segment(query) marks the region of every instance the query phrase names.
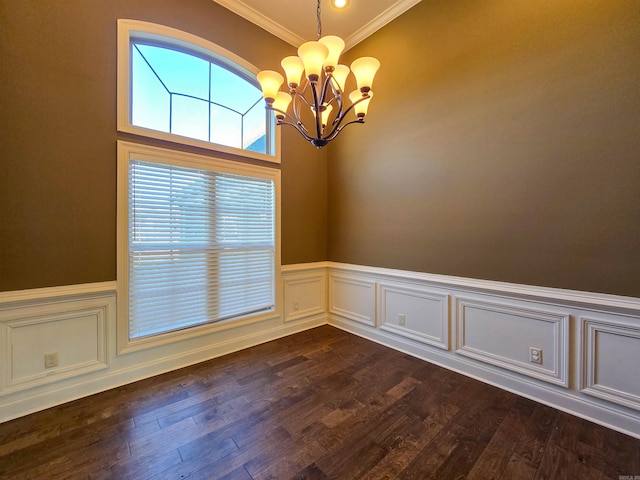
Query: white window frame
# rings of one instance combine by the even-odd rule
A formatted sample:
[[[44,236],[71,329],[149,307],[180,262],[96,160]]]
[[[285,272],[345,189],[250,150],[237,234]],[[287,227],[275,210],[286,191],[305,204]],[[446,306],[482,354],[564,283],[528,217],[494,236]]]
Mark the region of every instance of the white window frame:
[[[117,131],[203,148],[214,151],[269,162],[280,163],[280,129],[275,127],[273,115],[267,116],[270,120],[267,126],[267,145],[273,143],[273,155],[241,149],[192,138],[133,125],[130,116],[131,84],[131,41],[138,39],[157,41],[212,58],[216,63],[250,80],[255,80],[259,69],[235,54],[203,38],[172,28],[152,23],[127,19],[118,19],[117,105]]]
[[[118,300],[117,337],[118,354],[126,353],[182,340],[255,323],[282,318],[281,246],[280,235],[281,204],[280,199],[280,169],[248,164],[157,147],[144,145],[122,141],[118,141],[117,206],[117,283]],[[129,164],[131,159],[165,163],[226,173],[271,179],[274,183],[275,193],[275,236],[274,295],[275,307],[273,311],[265,312],[213,323],[202,324],[184,329],[130,340],[129,325],[129,264],[129,187]]]

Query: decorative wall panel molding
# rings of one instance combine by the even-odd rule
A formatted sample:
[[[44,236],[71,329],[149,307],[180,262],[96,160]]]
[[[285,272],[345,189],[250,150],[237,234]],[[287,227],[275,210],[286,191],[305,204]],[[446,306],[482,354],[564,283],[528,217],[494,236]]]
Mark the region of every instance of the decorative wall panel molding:
[[[582,345],[582,366],[581,387],[583,392],[640,411],[640,325],[636,325],[608,320],[583,317],[581,321]]]
[[[436,364],[640,438],[640,299],[512,284],[329,262],[282,266],[283,316],[252,325],[243,325],[147,350],[118,355],[115,346],[115,282],[0,293],[0,422],[84,396],[232,352],[327,323]],[[37,330],[60,326],[63,333],[75,328],[76,322],[86,328],[81,337],[98,340],[71,360],[69,376],[62,378],[67,346],[60,346],[59,369],[47,377],[40,377],[43,358],[32,364],[9,354],[9,344],[23,345],[35,343]],[[528,362],[528,346],[542,348],[542,365]],[[100,356],[98,342],[104,340],[104,356]],[[84,367],[101,369],[81,373]],[[36,356],[46,353],[44,345]]]
[[[307,273],[287,273],[283,272],[282,276],[284,285],[284,321],[287,322],[295,321],[316,315],[326,315],[326,297],[327,299],[326,286],[327,282],[325,268]]]
[[[337,327],[441,366],[640,438],[640,316],[640,299],[603,294],[514,284],[357,265],[328,262],[330,305],[327,322]],[[529,347],[541,350],[540,363],[531,362]],[[372,285],[377,285],[376,296],[371,293]]]
[[[148,349],[118,355],[116,345],[116,282],[107,282],[99,284],[76,285],[0,293],[0,422],[10,420],[30,413],[129,383],[190,365],[322,325],[326,323],[326,285],[324,293],[316,279],[326,276],[326,264],[285,269],[302,283],[293,282],[293,291],[305,294],[299,301],[305,316],[290,322],[285,322],[282,314],[252,324],[235,324],[208,334],[196,335]],[[44,356],[57,353],[58,365],[45,369]],[[282,283],[276,289],[284,298]]]
[[[330,273],[329,280],[329,312],[349,319],[354,321],[375,327],[376,325],[376,308],[375,304],[376,296],[376,283],[371,281],[341,275],[337,275]]]
[[[2,359],[0,395],[31,388],[78,376],[108,367],[108,327],[111,316],[115,314],[115,292],[107,286],[106,290],[88,286],[84,290],[76,288],[39,289],[40,296],[5,297],[0,306],[0,355]],[[46,365],[44,355],[52,356],[52,364]]]
[[[462,355],[544,381],[568,387],[569,329],[569,313],[555,313],[485,300],[481,301],[457,297],[456,302],[456,353]],[[530,348],[541,350],[540,363],[533,363],[530,359]]]
[[[380,329],[423,343],[447,350],[449,346],[449,295],[435,289],[416,286],[409,286],[396,283],[380,283],[378,296],[379,300],[379,309]]]
[[[32,317],[27,311],[25,316],[2,322],[4,369],[2,393],[25,389],[98,370],[107,368],[107,319],[109,315],[109,303],[104,303],[91,306],[76,301],[74,305],[64,304],[56,304]],[[45,364],[45,355],[54,355],[56,365],[48,367]]]
[[[426,285],[443,288],[450,291],[470,292],[497,296],[504,298],[520,299],[552,305],[559,305],[585,309],[592,311],[602,311],[620,313],[625,315],[638,316],[640,312],[640,298],[628,297],[606,294],[518,284],[445,275],[358,265],[347,264],[334,262],[328,262],[329,271],[335,274],[342,274],[354,276],[358,278],[374,278],[378,280],[396,281],[412,284]]]

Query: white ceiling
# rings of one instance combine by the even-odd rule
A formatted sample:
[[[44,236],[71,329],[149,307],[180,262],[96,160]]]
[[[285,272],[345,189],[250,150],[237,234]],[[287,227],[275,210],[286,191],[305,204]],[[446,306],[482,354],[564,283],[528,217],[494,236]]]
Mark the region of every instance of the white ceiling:
[[[305,41],[317,39],[316,12],[317,0],[213,0],[217,3],[232,11],[296,47]],[[422,0],[352,0],[346,9],[339,10],[332,7],[329,0],[321,0],[322,35],[337,35],[344,39],[347,49],[353,46],[409,9]]]

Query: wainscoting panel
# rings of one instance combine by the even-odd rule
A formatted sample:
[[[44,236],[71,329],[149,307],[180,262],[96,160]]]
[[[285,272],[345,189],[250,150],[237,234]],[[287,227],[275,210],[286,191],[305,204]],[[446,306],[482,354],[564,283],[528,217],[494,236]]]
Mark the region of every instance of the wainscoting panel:
[[[330,313],[341,316],[360,323],[375,327],[376,325],[376,309],[375,305],[376,283],[366,280],[346,276],[330,274],[329,279],[330,286],[329,291],[329,309]]]
[[[628,323],[582,317],[581,321],[582,341],[582,392],[620,404],[640,411],[640,326],[634,326]]]
[[[106,355],[107,348],[106,319],[108,312],[108,304],[91,307],[78,305],[60,310],[61,305],[57,305],[48,313],[25,317],[3,322],[4,337],[6,338],[5,361],[6,368],[4,390],[8,391],[28,388],[108,367]],[[45,366],[45,355],[54,355],[56,365]]]
[[[519,307],[493,301],[480,301],[457,297],[456,302],[456,353],[545,381],[568,387],[568,341],[569,315]],[[530,358],[530,347],[541,350],[540,363],[531,363]]]
[[[595,293],[523,285],[329,262],[329,303],[328,322],[332,325],[443,367],[640,438],[640,299]],[[531,362],[530,346],[541,351],[540,362]]]
[[[94,290],[88,289],[82,293],[70,291],[69,295],[62,297],[56,295],[46,300],[42,298],[26,301],[6,302],[0,312],[0,330],[2,365],[2,381],[0,387],[0,393],[5,394],[57,382],[63,379],[79,376],[94,371],[108,368],[108,319],[114,314],[115,294],[98,293]],[[56,357],[52,364],[45,364],[45,355]]]
[[[449,295],[440,290],[409,286],[396,283],[379,283],[379,303],[380,329],[443,349],[448,350],[449,346]]]
[[[326,289],[326,272],[324,268],[316,272],[304,273],[283,273],[282,275],[284,286],[284,322],[290,322],[306,318],[315,315],[325,315],[326,311],[326,300],[327,296]]]
[[[512,284],[330,262],[283,266],[278,315],[259,323],[233,325],[212,333],[187,338],[157,347],[119,355],[116,346],[116,282],[0,293],[0,422],[101,391],[229,353],[327,323],[437,365],[640,438],[640,299],[627,297]],[[529,362],[529,346],[542,349],[542,364]],[[58,367],[44,368],[44,355],[58,352]]]
[[[292,306],[285,321],[283,301],[285,296],[282,282],[277,287],[278,295],[275,314],[257,322],[230,321],[220,328],[195,335],[181,336],[153,347],[122,353],[117,350],[117,282],[55,287],[0,293],[0,423],[43,409],[240,350],[321,325],[326,324],[326,263],[282,268],[283,275],[288,281],[288,294],[298,305],[298,311]],[[57,354],[57,365],[45,369],[45,355]]]

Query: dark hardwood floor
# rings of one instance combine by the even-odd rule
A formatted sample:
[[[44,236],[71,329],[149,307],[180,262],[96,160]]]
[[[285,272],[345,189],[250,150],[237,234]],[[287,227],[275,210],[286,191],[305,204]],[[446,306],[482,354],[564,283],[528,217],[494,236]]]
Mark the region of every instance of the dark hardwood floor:
[[[613,479],[640,474],[640,441],[327,326],[322,327],[66,404],[0,425],[0,479],[326,479]]]

